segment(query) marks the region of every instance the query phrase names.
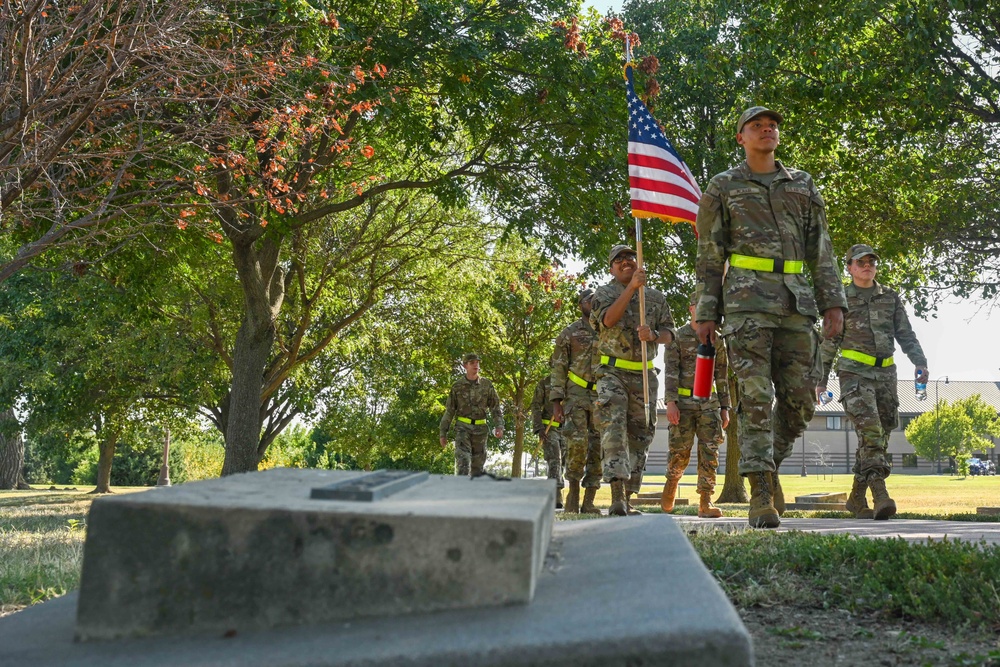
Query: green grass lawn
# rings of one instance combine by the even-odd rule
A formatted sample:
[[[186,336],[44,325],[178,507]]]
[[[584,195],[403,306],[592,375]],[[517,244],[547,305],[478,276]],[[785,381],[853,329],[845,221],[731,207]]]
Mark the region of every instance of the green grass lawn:
[[[87,512],[95,496],[88,494],[90,487],[83,489],[34,490],[30,491],[0,491],[0,615],[64,594],[79,586]],[[114,487],[116,493],[145,490],[143,487]]]
[[[886,480],[887,488],[902,515],[924,515],[943,518],[956,514],[975,514],[978,506],[1000,506],[1000,476],[984,477],[971,477],[900,475],[893,475]],[[786,502],[793,502],[795,496],[816,493],[850,492],[853,476],[846,474],[801,477],[798,471],[787,470],[781,476]],[[681,480],[678,497],[687,498],[693,506],[699,501],[696,491],[697,479],[695,475],[685,475]],[[643,484],[643,493],[661,491],[665,480],[662,475],[646,475]],[[610,505],[610,488],[603,484],[597,496],[597,504]],[[737,514],[746,511],[747,505],[735,505],[721,504],[721,508]],[[720,474],[715,497],[721,492],[723,481]],[[799,516],[814,516],[814,513],[804,513]],[[680,507],[677,511],[682,513],[684,508]]]
[[[0,491],[0,615],[57,596],[78,587],[87,513],[94,497],[89,488],[19,491]],[[901,476],[891,476],[888,485],[902,513],[942,518],[957,514],[971,515],[977,506],[1000,504],[1000,477],[973,477]],[[808,493],[850,490],[850,475],[802,478],[796,475],[784,475],[782,483],[788,498]],[[684,476],[680,496],[690,499],[694,506],[678,509],[684,513],[696,512],[695,476]],[[644,491],[657,491],[662,488],[663,477],[647,476]],[[746,514],[745,505],[721,505],[728,516]],[[611,489],[604,484],[598,494],[598,504],[609,505]],[[143,487],[116,488],[117,493],[149,490]],[[815,514],[790,512],[789,516],[815,516]],[[659,506],[643,508],[659,513]],[[753,537],[735,537],[744,541]]]

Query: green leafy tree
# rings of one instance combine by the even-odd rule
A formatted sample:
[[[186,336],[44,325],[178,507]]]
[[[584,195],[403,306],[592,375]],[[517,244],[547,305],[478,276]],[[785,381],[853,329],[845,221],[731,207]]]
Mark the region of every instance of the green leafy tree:
[[[1000,437],[1000,423],[997,418],[996,410],[983,401],[979,394],[950,403],[941,400],[934,410],[923,414],[912,421],[905,430],[906,436],[918,455],[930,460],[937,460],[943,455],[962,462],[974,451],[992,447],[992,441],[986,438]]]
[[[483,356],[483,374],[492,380],[505,407],[507,421],[513,424],[512,477],[522,476],[521,462],[525,447],[525,434],[533,388],[536,382],[547,374],[554,341],[559,332],[580,315],[576,307],[576,296],[581,286],[579,278],[547,263],[529,246],[510,244],[493,255],[495,270],[492,281],[485,286],[482,307],[474,310],[468,337],[469,347]]]

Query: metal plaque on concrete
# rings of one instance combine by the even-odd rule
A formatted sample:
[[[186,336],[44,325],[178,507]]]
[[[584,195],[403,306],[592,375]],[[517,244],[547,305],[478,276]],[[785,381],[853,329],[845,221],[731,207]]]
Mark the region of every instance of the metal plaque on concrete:
[[[144,635],[244,631],[277,626],[461,608],[529,603],[532,598],[551,535],[556,488],[552,480],[496,480],[386,471],[389,475],[349,471],[276,469],[97,499],[90,510],[75,634],[82,640]]]

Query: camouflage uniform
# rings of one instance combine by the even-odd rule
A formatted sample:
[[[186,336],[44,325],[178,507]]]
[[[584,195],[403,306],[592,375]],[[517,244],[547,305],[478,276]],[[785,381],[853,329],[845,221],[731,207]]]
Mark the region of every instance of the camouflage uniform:
[[[532,419],[532,425],[534,434],[542,439],[544,456],[546,461],[548,472],[547,477],[557,481],[557,488],[562,489],[564,485],[562,470],[566,447],[560,423],[552,421],[552,405],[549,395],[550,376],[546,375],[537,382],[530,406]]]
[[[714,176],[699,202],[697,275],[701,294],[695,320],[722,322],[730,362],[739,382],[741,398],[737,411],[741,452],[740,473],[776,471],[815,412],[815,387],[822,371],[818,337],[814,325],[821,311],[846,305],[840,273],[827,228],[825,206],[809,174],[777,164],[778,172],[769,185],[746,164]],[[761,260],[784,260],[783,264],[760,269],[735,266],[747,262],[736,255]],[[809,268],[813,286],[801,271],[802,265]]]
[[[890,474],[891,464],[886,454],[890,432],[898,426],[898,405],[896,365],[883,366],[882,360],[892,358],[896,341],[915,366],[926,367],[927,360],[911,326],[905,309],[897,293],[875,281],[870,298],[866,300],[857,286],[850,282],[845,289],[848,306],[844,329],[840,336],[824,342],[822,349],[825,377],[828,377],[838,350],[854,351],[870,356],[877,366],[842,356],[837,360],[841,403],[856,429],[859,441],[853,472],[859,482],[865,482],[873,473],[883,479]]]
[[[456,475],[477,475],[483,473],[486,459],[486,446],[489,430],[486,420],[487,411],[491,414],[495,425],[502,426],[503,420],[498,394],[489,380],[481,377],[473,381],[462,375],[452,386],[440,424],[439,433],[440,438],[446,438],[453,419],[455,420],[455,465]]]
[[[566,447],[565,470],[566,478],[571,481],[581,481],[582,488],[596,488],[600,486],[602,471],[600,435],[597,430],[594,403],[597,397],[592,365],[596,339],[596,333],[588,320],[581,318],[564,329],[557,338],[550,362],[551,372],[550,399],[563,401],[564,421],[561,430]],[[578,385],[580,379],[591,387]],[[570,372],[577,378],[576,382],[571,379]]]
[[[604,326],[603,319],[606,311],[626,289],[615,279],[597,289],[592,299],[591,324],[598,333],[594,364],[597,387],[596,411],[602,446],[603,476],[606,482],[625,480],[625,490],[630,493],[639,493],[647,454],[655,429],[655,408],[649,416],[644,405],[642,370],[628,370],[611,365],[612,358],[627,362],[642,363],[641,344],[637,331],[640,321],[638,290],[633,296],[620,320],[612,327]],[[647,286],[645,290],[646,326],[658,332],[673,331],[674,323],[663,294]],[[646,371],[651,401],[655,405],[658,389],[657,377],[651,365]],[[658,345],[647,341],[647,359],[656,359]]]
[[[692,448],[696,434],[698,442],[698,493],[714,493],[718,463],[718,450],[724,439],[724,433],[720,409],[729,407],[728,366],[724,343],[720,340],[716,345],[715,376],[715,390],[708,400],[694,398],[692,394],[695,366],[699,342],[694,329],[689,323],[677,329],[675,340],[665,347],[664,399],[665,403],[676,402],[680,413],[680,423],[669,426],[669,458],[667,468],[667,478],[676,481],[682,477],[689,463]]]

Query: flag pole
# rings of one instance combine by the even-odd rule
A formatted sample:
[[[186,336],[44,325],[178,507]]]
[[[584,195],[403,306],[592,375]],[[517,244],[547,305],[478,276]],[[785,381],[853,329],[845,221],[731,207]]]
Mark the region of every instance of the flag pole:
[[[650,408],[649,387],[647,363],[647,348],[646,341],[641,340],[642,373],[644,402],[645,412],[647,420],[650,420]],[[642,231],[641,218],[635,217],[635,228],[637,260],[638,270],[643,270]],[[646,316],[644,286],[640,286],[639,292],[640,326],[646,326]]]
[[[647,363],[647,350],[646,341],[640,341],[641,345],[642,373],[644,404],[646,419],[651,422],[655,421],[650,417],[649,385]],[[640,218],[634,216],[637,260],[637,270],[641,270],[643,266],[642,235],[642,226]],[[646,326],[645,292],[644,286],[639,289],[640,326]],[[626,68],[632,62],[632,53],[630,35],[626,34],[625,46]]]

